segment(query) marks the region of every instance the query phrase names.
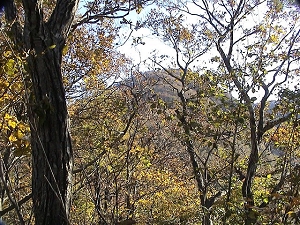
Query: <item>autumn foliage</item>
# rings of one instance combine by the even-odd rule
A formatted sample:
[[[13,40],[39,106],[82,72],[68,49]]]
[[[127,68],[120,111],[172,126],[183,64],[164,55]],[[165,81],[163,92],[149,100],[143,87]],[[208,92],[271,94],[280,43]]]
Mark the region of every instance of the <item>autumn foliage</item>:
[[[18,15],[13,21],[3,17],[1,30],[0,83],[0,217],[9,224],[39,224],[50,215],[39,217],[37,211],[44,207],[49,209],[58,202],[63,204],[63,224],[204,224],[300,224],[300,131],[299,114],[300,110],[299,73],[300,50],[299,9],[290,1],[209,1],[92,1],[82,5],[68,26],[67,31],[51,37],[22,44],[14,32],[23,26],[31,26],[34,20],[27,22],[30,6],[13,0]],[[120,52],[119,43],[146,48],[148,37],[134,36],[141,28],[151,32],[151,38],[159,39],[172,50],[168,55],[154,51],[144,60],[137,62],[132,59],[132,52]],[[45,36],[61,1],[45,1],[41,23],[45,29]],[[41,87],[47,87],[42,77],[53,83],[47,93]],[[37,188],[50,188],[53,195],[41,191]],[[145,16],[136,20],[131,18],[143,12]],[[55,89],[55,84],[60,84],[56,95],[51,95]],[[50,202],[40,202],[38,193]],[[57,67],[53,68],[46,63],[47,59]],[[43,168],[36,168],[42,161],[46,163]],[[58,137],[59,132],[63,132],[62,138]],[[123,35],[129,28],[130,34]]]

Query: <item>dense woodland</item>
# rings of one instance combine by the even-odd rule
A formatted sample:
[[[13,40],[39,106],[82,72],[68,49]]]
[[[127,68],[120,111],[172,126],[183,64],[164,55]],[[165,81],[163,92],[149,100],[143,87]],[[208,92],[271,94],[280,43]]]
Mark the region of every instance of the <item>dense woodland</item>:
[[[264,0],[163,0],[85,0],[9,0],[2,1],[0,54],[0,218],[8,224],[66,225],[197,224],[246,224],[300,224],[300,48],[300,9],[296,1]],[[131,60],[132,52],[120,52],[117,47],[124,44],[142,47],[145,43],[143,37],[131,36],[140,29],[150,30],[153,37],[162,41],[171,49],[170,53],[162,55],[155,51],[145,60],[138,62]],[[145,16],[133,21],[142,12]]]

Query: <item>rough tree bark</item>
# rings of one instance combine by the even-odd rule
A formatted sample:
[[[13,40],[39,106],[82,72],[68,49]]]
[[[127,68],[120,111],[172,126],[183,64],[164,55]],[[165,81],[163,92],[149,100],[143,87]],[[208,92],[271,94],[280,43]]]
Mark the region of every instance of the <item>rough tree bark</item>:
[[[68,220],[71,195],[72,173],[72,150],[67,121],[68,114],[66,105],[65,92],[62,80],[61,68],[62,54],[62,50],[65,44],[78,4],[78,0],[57,0],[56,5],[48,21],[45,21],[42,10],[42,0],[24,0],[23,3],[25,23],[22,28],[18,22],[14,0],[10,0],[5,10],[7,20],[12,23],[12,38],[19,50],[27,53],[28,72],[31,79],[30,96],[28,100],[28,111],[31,130],[32,162],[33,160],[32,177],[32,195],[35,224],[59,225],[69,224]]]

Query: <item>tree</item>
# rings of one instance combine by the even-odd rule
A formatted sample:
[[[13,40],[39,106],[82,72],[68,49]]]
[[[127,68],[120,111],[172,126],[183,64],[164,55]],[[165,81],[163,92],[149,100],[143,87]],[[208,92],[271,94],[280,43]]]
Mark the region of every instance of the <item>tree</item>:
[[[6,21],[10,26],[10,36],[14,43],[14,50],[26,56],[26,69],[31,79],[26,83],[26,91],[29,97],[26,99],[31,135],[32,163],[32,194],[35,224],[69,224],[68,220],[70,207],[71,196],[73,161],[73,155],[68,123],[68,117],[65,93],[62,76],[62,56],[65,45],[70,32],[80,25],[87,23],[96,23],[105,17],[121,17],[127,14],[136,7],[141,7],[142,2],[137,3],[127,2],[108,2],[104,1],[88,2],[86,6],[86,13],[76,19],[76,12],[78,8],[79,0],[55,1],[44,1],[31,0],[20,3],[16,1],[7,1],[5,12]],[[117,15],[116,12],[124,13]]]
[[[229,132],[228,140],[232,140],[229,146],[231,146],[230,172],[228,180],[227,201],[231,199],[231,190],[234,170],[240,176],[243,183],[240,191],[245,201],[245,224],[255,224],[260,216],[255,207],[256,198],[253,183],[258,179],[257,172],[257,167],[264,164],[264,149],[269,144],[262,141],[262,138],[268,135],[268,131],[290,120],[293,116],[298,115],[299,109],[293,105],[288,111],[276,112],[269,108],[269,100],[271,96],[278,96],[277,107],[281,108],[281,97],[280,92],[285,90],[287,82],[296,81],[295,76],[298,70],[296,64],[299,60],[299,50],[297,45],[299,38],[298,23],[289,20],[283,4],[279,1],[257,1],[253,2],[243,1],[221,1],[217,3],[209,1],[193,1],[194,8],[185,1],[180,4],[172,2],[163,2],[162,5],[167,5],[167,16],[159,12],[149,24],[156,33],[170,42],[176,53],[173,65],[179,67],[180,74],[174,73],[163,65],[165,57],[159,61],[157,56],[153,61],[160,66],[172,77],[183,84],[179,88],[175,87],[182,104],[182,110],[176,112],[185,132],[186,146],[190,146],[191,152],[195,155],[195,144],[197,139],[192,139],[190,119],[190,111],[186,107],[189,100],[184,95],[180,94],[181,89],[185,91],[186,83],[182,81],[188,74],[189,60],[193,54],[202,53],[201,48],[195,49],[193,43],[197,34],[205,34],[207,39],[213,42],[211,50],[206,52],[212,54],[219,52],[217,56],[211,58],[209,69],[199,75],[208,78],[215,87],[215,95],[218,96],[216,89],[221,88],[226,93],[238,96],[235,101],[228,101],[228,96],[222,99],[214,98],[218,105],[211,104],[211,117],[220,119],[215,121],[224,125]],[[249,150],[242,153],[249,155],[245,173],[236,167],[240,153],[235,150],[238,143],[244,143],[243,147],[250,146]],[[207,190],[201,174],[201,165],[204,159],[197,166],[197,160],[190,159],[195,168],[196,178],[200,192]],[[196,30],[196,35],[185,35],[187,30],[182,24],[181,19],[185,17],[198,19],[198,23],[190,25],[192,31]],[[257,15],[257,18],[264,18],[252,27],[245,26],[249,15]],[[244,132],[251,138],[236,140],[238,128],[248,126]],[[282,179],[273,178],[278,182],[269,193],[275,192],[283,188]],[[227,110],[233,112],[231,121],[228,125]],[[288,11],[290,16],[297,18],[296,12],[292,9]],[[283,26],[282,18],[286,18],[290,22],[288,26]],[[266,7],[262,17],[258,14],[260,7]],[[226,212],[223,219],[224,224],[230,216],[230,212]],[[204,68],[195,62],[193,66],[198,67],[200,71]],[[203,224],[209,224],[210,217],[203,220]],[[258,96],[258,90],[262,91],[262,98]],[[297,86],[290,92],[297,93]],[[200,39],[207,46],[211,46],[206,42]],[[225,201],[225,210],[229,209]],[[213,144],[221,145],[215,141]],[[152,13],[157,13],[156,8]],[[298,99],[294,93],[294,99]],[[205,206],[204,200],[201,206]],[[227,101],[231,106],[225,104]],[[157,33],[158,29],[162,33]],[[192,37],[192,41],[188,40]]]
[[[159,79],[164,85],[169,86],[174,90],[176,96],[173,96],[174,102],[170,103],[167,99],[166,105],[170,104],[170,108],[166,114],[167,119],[170,113],[175,119],[176,118],[181,129],[176,136],[184,145],[186,149],[185,153],[188,155],[190,163],[200,196],[201,204],[202,220],[202,224],[210,224],[211,220],[211,209],[215,202],[221,195],[221,190],[216,187],[224,177],[216,175],[216,171],[223,171],[218,165],[212,163],[215,153],[218,149],[217,145],[219,137],[223,132],[217,128],[213,127],[214,119],[207,119],[206,111],[201,112],[202,106],[206,107],[207,104],[214,105],[214,101],[219,101],[217,95],[224,96],[222,88],[215,88],[210,90],[210,83],[205,80],[208,73],[202,76],[192,67],[203,55],[207,54],[212,43],[203,30],[202,24],[195,25],[195,24],[184,25],[184,18],[182,14],[177,14],[171,11],[169,16],[154,10],[148,18],[148,23],[150,27],[157,35],[161,35],[163,39],[169,41],[175,52],[175,56],[170,63],[175,69],[165,67],[162,63],[169,58],[162,56],[161,58],[154,56],[151,60],[157,66],[161,67],[163,70],[156,73]],[[213,97],[208,93],[213,93],[215,97]],[[204,121],[211,121],[211,124]],[[216,111],[218,107],[216,104]]]
[[[283,26],[277,25],[276,22],[281,20],[278,14],[282,12],[283,7],[280,1],[270,5],[265,15],[265,21],[251,29],[243,29],[243,35],[238,35],[238,25],[245,15],[249,14],[248,8],[254,10],[261,2],[251,5],[244,1],[240,1],[235,4],[232,4],[228,14],[230,21],[224,24],[222,18],[217,15],[211,20],[207,19],[213,14],[207,1],[203,1],[203,8],[206,15],[204,18],[208,21],[212,28],[212,32],[216,34],[216,39],[215,43],[223,64],[239,93],[241,99],[247,107],[249,116],[249,122],[251,150],[248,163],[246,175],[243,182],[242,191],[243,196],[246,202],[245,206],[246,212],[245,224],[252,224],[257,222],[257,215],[253,209],[254,205],[254,197],[252,183],[255,175],[259,160],[259,149],[262,148],[262,138],[268,130],[284,122],[289,120],[294,113],[298,114],[298,109],[293,109],[286,114],[275,119],[266,119],[266,113],[267,102],[271,94],[276,94],[276,89],[284,88],[283,84],[288,80],[293,78],[295,71],[292,65],[299,60],[296,43],[300,33],[295,28],[297,24],[292,24],[290,29],[284,30]],[[251,37],[254,39],[257,37],[264,41],[264,45],[257,44],[256,40],[253,44],[245,46],[245,52],[241,52],[246,61],[243,70],[235,57],[234,51],[240,51],[243,39]],[[259,103],[259,109],[255,113],[255,105],[250,93],[258,91],[259,89],[263,89],[263,96]],[[251,59],[252,53],[258,56],[254,63]],[[288,46],[283,43],[287,37],[290,37]],[[274,22],[276,25],[267,28],[265,24],[269,24]],[[271,80],[267,80],[267,75],[273,76]],[[267,49],[265,48],[266,44],[270,44]],[[224,10],[228,10],[224,5]],[[214,24],[219,21],[219,25]],[[246,80],[248,75],[250,80]],[[239,45],[239,49],[235,46]],[[281,74],[282,78],[278,78]],[[201,13],[200,17],[203,17]],[[280,51],[282,49],[286,50]]]

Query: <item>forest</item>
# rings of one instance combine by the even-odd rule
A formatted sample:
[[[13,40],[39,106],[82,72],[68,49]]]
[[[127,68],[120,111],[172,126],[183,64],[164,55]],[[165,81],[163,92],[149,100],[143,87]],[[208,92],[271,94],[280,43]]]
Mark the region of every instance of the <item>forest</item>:
[[[293,0],[65,0],[1,0],[0,11],[0,219],[8,225],[213,225],[271,225],[300,224],[300,4]],[[143,57],[150,47],[155,50]]]

